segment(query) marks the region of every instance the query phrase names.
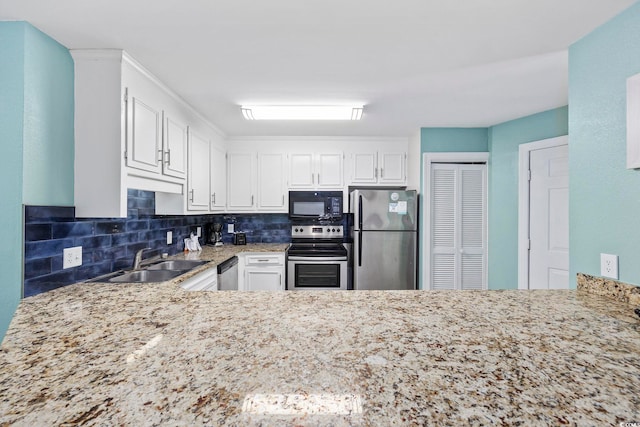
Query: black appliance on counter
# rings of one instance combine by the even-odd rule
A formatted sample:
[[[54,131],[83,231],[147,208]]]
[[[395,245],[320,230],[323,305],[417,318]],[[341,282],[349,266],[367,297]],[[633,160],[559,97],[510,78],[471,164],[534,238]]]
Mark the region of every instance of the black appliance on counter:
[[[222,245],[222,231],[223,225],[219,223],[206,223],[204,226],[204,244],[209,245],[213,245],[218,246]]]

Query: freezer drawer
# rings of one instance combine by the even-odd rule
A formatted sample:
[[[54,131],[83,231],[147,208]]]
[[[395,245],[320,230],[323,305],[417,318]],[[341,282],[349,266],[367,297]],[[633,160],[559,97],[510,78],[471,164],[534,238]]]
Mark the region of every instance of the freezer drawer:
[[[354,264],[353,269],[355,290],[373,289],[378,290],[393,290],[416,289],[416,245],[417,233],[408,231],[404,232],[370,231],[354,232]]]

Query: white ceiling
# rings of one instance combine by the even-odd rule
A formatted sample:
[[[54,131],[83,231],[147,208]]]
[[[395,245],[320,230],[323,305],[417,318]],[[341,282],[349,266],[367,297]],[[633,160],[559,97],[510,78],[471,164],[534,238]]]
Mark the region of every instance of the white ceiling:
[[[409,136],[422,127],[484,127],[567,104],[568,46],[637,1],[631,0],[189,0],[0,0],[0,20],[26,20],[68,48],[123,48],[230,136],[267,135],[314,135]],[[329,103],[352,101],[365,103],[365,113],[361,122],[245,122],[238,106],[243,103]]]

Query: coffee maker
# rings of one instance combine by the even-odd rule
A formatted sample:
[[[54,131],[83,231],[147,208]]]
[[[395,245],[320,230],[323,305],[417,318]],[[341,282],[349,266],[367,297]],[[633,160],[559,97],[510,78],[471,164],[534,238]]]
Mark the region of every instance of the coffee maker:
[[[222,229],[223,225],[219,223],[207,223],[205,229],[206,227],[206,239],[205,243],[209,245],[219,246],[223,246],[222,239]]]

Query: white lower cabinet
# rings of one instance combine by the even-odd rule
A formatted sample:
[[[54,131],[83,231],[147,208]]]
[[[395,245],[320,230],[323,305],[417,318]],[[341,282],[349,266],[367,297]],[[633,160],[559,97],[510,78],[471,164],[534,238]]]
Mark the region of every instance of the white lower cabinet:
[[[240,260],[239,265],[239,278],[238,289],[251,291],[266,290],[285,290],[285,261],[284,253],[270,252],[264,253],[244,253],[239,255]]]

